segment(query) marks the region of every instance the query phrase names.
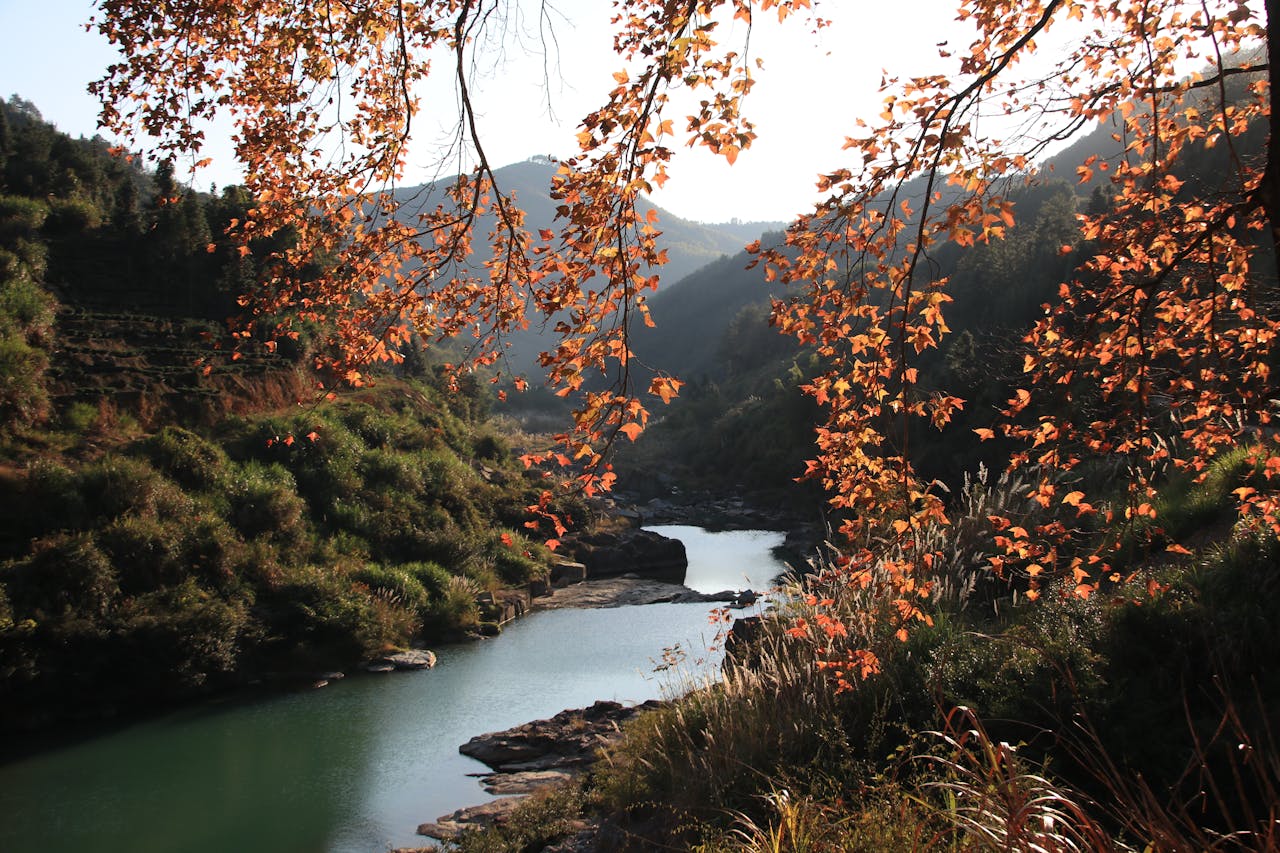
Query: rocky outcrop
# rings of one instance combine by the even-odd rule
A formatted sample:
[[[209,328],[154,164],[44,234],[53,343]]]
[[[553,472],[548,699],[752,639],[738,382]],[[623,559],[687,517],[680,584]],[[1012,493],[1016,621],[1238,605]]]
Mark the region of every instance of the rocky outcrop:
[[[547,597],[538,599],[534,606],[538,609],[601,608],[667,603],[725,603],[733,606],[741,597],[740,593],[730,590],[713,593],[701,593],[682,585],[630,576],[621,576],[571,585],[556,589]]]
[[[610,515],[627,519],[637,526],[660,524],[690,524],[714,530],[732,530],[753,529],[776,530],[791,529],[805,522],[805,517],[797,514],[787,502],[773,497],[754,501],[738,496],[724,496],[702,491],[688,492],[673,490],[662,496],[650,497],[618,491],[614,492],[605,511]]]
[[[600,748],[620,737],[620,724],[643,712],[661,707],[663,703],[651,700],[637,706],[624,706],[617,702],[600,701],[585,709],[566,710],[549,719],[535,721],[503,731],[477,736],[459,748],[460,752],[483,762],[496,772],[482,776],[482,783],[490,793],[510,795],[477,806],[465,808],[418,827],[419,834],[443,840],[454,840],[467,828],[490,826],[508,819],[525,795],[548,785],[560,784],[570,780],[596,760]]]
[[[532,593],[526,590],[509,589],[496,592],[483,592],[478,595],[476,600],[482,620],[502,625],[524,615],[530,608]]]
[[[389,672],[397,670],[415,670],[428,669],[435,666],[437,659],[433,652],[423,649],[417,649],[386,654],[373,659],[366,663],[363,667],[367,672]]]
[[[762,616],[750,616],[735,619],[725,639],[725,656],[722,662],[722,667],[727,670],[732,667],[740,665],[752,667],[758,663],[761,655],[761,643],[765,636],[765,624]]]
[[[564,543],[577,562],[584,565],[588,580],[630,574],[679,583],[683,580],[688,564],[684,544],[651,531],[633,529],[620,532],[601,532],[584,535]]]
[[[550,573],[551,585],[557,588],[586,581],[587,571],[585,564],[568,560],[561,560],[552,565]]]
[[[476,736],[458,749],[461,753],[480,761],[499,773],[511,773],[582,767],[594,761],[598,749],[618,736],[620,724],[645,710],[661,707],[662,703],[652,700],[637,706],[627,706],[611,701],[599,701],[585,709],[563,711],[549,719],[535,721],[503,731]]]
[[[480,783],[487,793],[498,796],[504,796],[528,794],[547,786],[569,781],[575,776],[571,771],[562,769],[558,770],[523,771],[510,773],[494,773],[481,776]]]
[[[466,829],[491,826],[510,817],[511,812],[519,805],[523,797],[510,796],[496,799],[486,803],[457,810],[449,815],[440,817],[437,821],[421,824],[417,830],[418,834],[442,840],[456,840]]]

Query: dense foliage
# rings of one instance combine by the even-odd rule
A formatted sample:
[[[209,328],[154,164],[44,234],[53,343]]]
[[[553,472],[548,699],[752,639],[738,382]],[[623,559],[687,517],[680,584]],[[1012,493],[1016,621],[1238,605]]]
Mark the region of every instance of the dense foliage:
[[[851,588],[834,565],[789,589],[781,610],[733,648],[722,678],[629,725],[625,737],[577,787],[528,802],[506,826],[462,839],[462,851],[538,849],[574,834],[585,816],[600,824],[596,840],[602,849],[819,853],[823,851],[1037,850],[1074,851],[1274,850],[1280,767],[1273,739],[1280,680],[1267,658],[1280,640],[1276,539],[1262,526],[1231,529],[1236,489],[1261,482],[1263,475],[1242,448],[1217,460],[1203,483],[1170,482],[1158,494],[1166,544],[1203,545],[1198,555],[1166,562],[1136,533],[1123,544],[1127,564],[1159,563],[1106,596],[1047,595],[1035,603],[993,581],[983,567],[996,548],[982,532],[990,513],[1016,514],[1024,525],[1073,516],[1070,506],[1044,508],[1025,497],[1027,479],[983,476],[966,484],[950,523],[925,531],[935,552],[948,555],[929,612],[932,623],[899,640],[883,588]],[[869,651],[876,657],[851,691],[833,692],[823,662]],[[1115,531],[1101,528],[1084,535],[1101,540]]]
[[[7,520],[0,571],[0,647],[5,657],[1,690],[10,713],[36,709],[64,713],[178,696],[205,685],[234,684],[270,671],[314,672],[425,638],[456,637],[492,615],[480,611],[476,594],[545,577],[549,552],[520,533],[525,507],[540,491],[511,458],[503,439],[477,420],[458,418],[437,388],[389,381],[378,394],[297,414],[230,418],[205,436],[174,425],[85,463],[38,462],[24,479],[5,481],[1,499]]]
[[[446,392],[435,370],[420,360],[357,397],[326,403],[307,391],[307,337],[218,359],[221,323],[260,272],[254,258],[228,247],[221,233],[248,201],[241,187],[208,196],[178,188],[167,165],[147,173],[97,140],[73,140],[42,121],[34,106],[15,98],[0,107],[3,183],[0,187],[0,449],[0,704],[5,722],[24,724],[136,707],[281,672],[302,677],[421,640],[461,635],[497,615],[477,595],[544,577],[550,553],[524,536],[525,507],[539,499],[543,488],[513,459],[507,438],[488,422],[490,397],[473,381]]]

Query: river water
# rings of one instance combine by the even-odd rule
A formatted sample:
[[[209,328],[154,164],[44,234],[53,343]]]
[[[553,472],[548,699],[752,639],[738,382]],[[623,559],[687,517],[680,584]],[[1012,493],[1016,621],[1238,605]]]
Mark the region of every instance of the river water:
[[[605,698],[630,703],[672,695],[715,673],[720,657],[707,649],[715,630],[707,620],[710,604],[686,604],[537,612],[508,626],[497,639],[437,648],[440,663],[430,671],[346,678],[320,690],[197,707],[0,766],[0,852],[19,853],[380,853],[393,846],[422,846],[426,840],[413,834],[417,824],[489,798],[470,775],[486,768],[456,750],[473,735],[505,728]],[[764,589],[785,566],[771,555],[783,534],[755,531],[711,533],[687,525],[650,528],[684,541],[691,561],[686,584],[703,592],[744,588]],[[677,675],[653,673],[665,650],[679,646],[687,662]]]

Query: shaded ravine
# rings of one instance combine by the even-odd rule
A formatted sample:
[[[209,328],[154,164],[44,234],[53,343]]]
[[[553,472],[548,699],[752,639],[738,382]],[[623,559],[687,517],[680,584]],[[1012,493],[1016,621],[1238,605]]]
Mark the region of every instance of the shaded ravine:
[[[254,702],[192,709],[0,766],[0,849],[8,853],[76,851],[271,851],[275,853],[363,853],[422,842],[413,832],[418,823],[489,798],[470,775],[485,768],[456,751],[470,737],[608,698],[633,704],[680,688],[652,675],[664,649],[678,644],[711,673],[719,658],[704,651],[714,629],[706,622],[710,605],[703,603],[537,612],[513,624],[496,640],[438,648],[440,661],[435,670],[343,679],[319,691],[277,696]],[[743,532],[708,534],[694,527],[658,530],[684,540],[690,554],[690,585],[704,592],[744,586],[743,571],[760,585],[783,568],[769,553],[783,535]]]

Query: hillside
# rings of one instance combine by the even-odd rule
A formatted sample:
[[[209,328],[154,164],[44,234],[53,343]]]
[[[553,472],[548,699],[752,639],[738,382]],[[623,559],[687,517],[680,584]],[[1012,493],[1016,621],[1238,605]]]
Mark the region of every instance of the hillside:
[[[642,198],[638,211],[643,215],[653,209],[658,215],[657,227],[663,232],[658,245],[668,251],[668,263],[659,269],[660,290],[673,284],[707,263],[738,250],[753,237],[744,236],[743,225],[707,225],[689,221]],[[557,163],[545,157],[533,157],[525,161],[507,165],[495,170],[495,179],[500,189],[513,193],[526,215],[526,226],[532,233],[544,229],[554,229],[557,203],[550,196],[552,180],[559,167]],[[451,185],[452,178],[435,183],[397,189],[396,196],[409,213],[432,208],[442,200],[442,193],[436,188]],[[486,218],[476,232],[484,234],[491,226],[491,218]]]
[[[146,708],[278,674],[303,679],[422,641],[497,631],[507,591],[547,577],[551,552],[525,535],[526,507],[538,501],[543,485],[515,459],[509,438],[489,421],[489,390],[471,381],[453,393],[425,359],[413,359],[396,375],[375,373],[376,385],[329,402],[318,398],[312,355],[314,325],[301,324],[299,337],[273,342],[228,338],[225,321],[273,245],[258,243],[246,258],[228,246],[221,232],[249,203],[240,187],[206,195],[178,188],[168,167],[151,173],[109,151],[100,140],[71,139],[44,122],[35,106],[16,98],[0,106],[0,517],[0,719],[8,730]],[[586,517],[572,500],[558,511]]]
[[[754,237],[743,236],[752,231],[752,224],[705,225],[689,221],[642,198],[638,206],[642,215],[653,209],[659,217],[656,226],[661,232],[657,246],[667,251],[668,263],[653,271],[659,276],[659,294],[701,268],[736,253]],[[526,226],[532,234],[545,229],[554,230],[557,204],[550,196],[552,179],[559,166],[545,157],[536,157],[494,170],[498,187],[514,194],[526,215]],[[537,378],[541,371],[536,359],[540,352],[554,349],[554,337],[551,331],[554,321],[530,317],[530,328],[508,334],[507,368],[512,372]],[[449,185],[450,181],[441,181],[436,184],[398,189],[395,195],[409,215],[432,208],[442,200],[444,194],[437,188]],[[476,227],[479,234],[492,229],[493,216],[484,216]]]

